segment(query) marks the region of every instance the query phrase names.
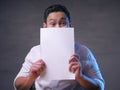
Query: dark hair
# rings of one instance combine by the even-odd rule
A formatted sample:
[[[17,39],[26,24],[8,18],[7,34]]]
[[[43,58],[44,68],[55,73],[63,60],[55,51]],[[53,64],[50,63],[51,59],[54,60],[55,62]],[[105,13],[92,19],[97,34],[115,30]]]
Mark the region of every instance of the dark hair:
[[[50,13],[55,12],[60,12],[58,11],[64,12],[67,17],[68,17],[68,18],[70,22],[70,14],[66,7],[62,5],[58,4],[56,4],[49,6],[46,10],[45,8],[44,17],[44,22],[46,23],[47,18]]]

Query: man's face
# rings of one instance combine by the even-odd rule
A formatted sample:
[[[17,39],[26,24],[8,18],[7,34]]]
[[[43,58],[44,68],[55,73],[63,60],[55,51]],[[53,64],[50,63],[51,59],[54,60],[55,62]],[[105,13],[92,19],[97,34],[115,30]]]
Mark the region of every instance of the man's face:
[[[48,15],[46,23],[43,24],[43,27],[46,28],[65,28],[70,27],[70,22],[64,12],[53,12]]]

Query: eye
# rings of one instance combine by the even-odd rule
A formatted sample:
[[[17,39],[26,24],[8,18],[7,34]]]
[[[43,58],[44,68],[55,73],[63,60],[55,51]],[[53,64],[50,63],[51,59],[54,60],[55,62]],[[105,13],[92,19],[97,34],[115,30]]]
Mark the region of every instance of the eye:
[[[50,22],[49,25],[51,26],[55,26],[57,24],[54,22]]]
[[[61,27],[62,26],[66,26],[66,22],[65,21],[61,21],[63,22],[60,22]]]

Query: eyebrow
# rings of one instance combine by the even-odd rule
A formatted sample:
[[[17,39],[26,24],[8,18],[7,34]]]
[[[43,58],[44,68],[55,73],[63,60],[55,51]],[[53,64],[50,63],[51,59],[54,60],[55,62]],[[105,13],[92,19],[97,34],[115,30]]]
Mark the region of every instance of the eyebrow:
[[[61,20],[66,20],[66,18],[64,17],[62,17]]]
[[[56,19],[49,19],[48,22],[50,21],[54,21]],[[62,17],[61,20],[66,20],[66,18],[64,17]]]
[[[47,21],[54,21],[56,19],[50,19]]]

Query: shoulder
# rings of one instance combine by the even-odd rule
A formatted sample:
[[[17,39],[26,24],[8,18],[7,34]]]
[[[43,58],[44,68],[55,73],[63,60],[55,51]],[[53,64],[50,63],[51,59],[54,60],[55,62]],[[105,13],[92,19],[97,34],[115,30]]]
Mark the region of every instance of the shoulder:
[[[87,46],[84,45],[76,42],[75,45],[75,51],[79,52],[80,54],[80,52],[86,54],[88,53],[89,49],[88,50]]]
[[[37,46],[33,46],[28,53],[26,57],[27,58],[35,57],[39,55],[40,53],[40,45],[35,45]]]
[[[25,59],[28,60],[33,60],[31,61],[35,60],[38,60],[40,57],[40,45],[35,45],[37,46],[33,46],[30,50]]]
[[[86,46],[82,44],[76,42],[75,45],[75,52],[83,59],[84,59],[91,53],[90,49]]]
[[[39,52],[40,50],[40,45],[35,45],[37,46],[33,46],[30,50],[29,53],[34,52]]]
[[[35,45],[37,46],[33,46],[31,49],[31,50],[35,50],[40,49],[40,45]]]

